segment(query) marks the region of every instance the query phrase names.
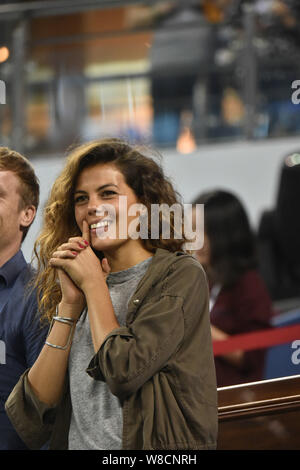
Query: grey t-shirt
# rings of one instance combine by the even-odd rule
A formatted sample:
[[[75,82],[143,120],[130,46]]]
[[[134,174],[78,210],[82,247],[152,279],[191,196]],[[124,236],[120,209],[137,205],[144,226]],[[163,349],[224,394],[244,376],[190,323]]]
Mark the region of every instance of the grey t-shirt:
[[[69,367],[70,389],[72,405],[72,412],[69,433],[69,442],[68,449],[73,450],[120,450],[122,446],[122,431],[123,425],[121,405],[117,397],[113,395],[105,382],[93,380],[86,372],[87,366],[94,355],[94,351],[87,311],[85,311],[77,323],[69,359]],[[107,278],[107,283],[116,316],[120,325],[125,325],[128,303],[135,291],[139,282],[147,270],[152,258],[148,258],[142,262],[126,270],[109,274]]]

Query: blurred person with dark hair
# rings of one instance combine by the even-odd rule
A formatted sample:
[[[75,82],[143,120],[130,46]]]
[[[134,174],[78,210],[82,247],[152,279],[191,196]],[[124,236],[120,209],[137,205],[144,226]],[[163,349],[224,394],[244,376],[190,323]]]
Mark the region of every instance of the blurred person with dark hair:
[[[1,347],[0,368],[0,450],[14,450],[27,448],[13,428],[6,414],[4,407],[5,401],[21,375],[35,360],[42,345],[44,337],[34,316],[37,311],[36,293],[26,289],[32,275],[31,269],[25,260],[21,250],[21,244],[34,220],[39,202],[39,184],[31,164],[20,154],[5,147],[0,147],[0,233],[1,237],[0,252],[0,342]]]
[[[300,298],[300,227],[299,212],[300,190],[300,153],[292,152],[284,159],[281,169],[276,204],[274,209],[263,212],[259,225],[258,232],[259,266],[261,274],[267,285],[273,300],[278,301],[286,299]]]
[[[211,326],[213,340],[225,340],[234,335],[263,329],[269,327],[272,314],[272,304],[267,290],[257,271],[255,238],[252,232],[247,215],[243,206],[237,197],[228,191],[216,190],[198,195],[193,204],[204,204],[204,247],[196,252],[196,256],[206,271],[210,287],[210,298]],[[223,356],[215,357],[218,387],[262,379],[264,363],[264,350],[258,350],[246,352],[238,350]]]

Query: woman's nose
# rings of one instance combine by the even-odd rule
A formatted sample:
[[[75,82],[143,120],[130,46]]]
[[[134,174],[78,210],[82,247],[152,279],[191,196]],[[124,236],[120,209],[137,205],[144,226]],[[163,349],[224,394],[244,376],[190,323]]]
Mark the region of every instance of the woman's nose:
[[[88,215],[94,215],[96,213],[97,209],[97,208],[93,206],[89,206],[88,209]]]
[[[97,209],[98,205],[99,207],[99,202],[97,198],[95,197],[90,197],[87,209],[89,215],[94,214],[96,213]]]

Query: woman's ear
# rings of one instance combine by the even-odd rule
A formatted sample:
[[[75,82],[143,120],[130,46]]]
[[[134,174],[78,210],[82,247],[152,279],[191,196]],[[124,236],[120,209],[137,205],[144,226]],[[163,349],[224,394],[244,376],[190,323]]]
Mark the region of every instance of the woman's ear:
[[[20,216],[20,225],[23,227],[28,227],[31,225],[34,220],[36,213],[36,207],[32,205],[28,206],[27,206],[23,209],[22,210]]]

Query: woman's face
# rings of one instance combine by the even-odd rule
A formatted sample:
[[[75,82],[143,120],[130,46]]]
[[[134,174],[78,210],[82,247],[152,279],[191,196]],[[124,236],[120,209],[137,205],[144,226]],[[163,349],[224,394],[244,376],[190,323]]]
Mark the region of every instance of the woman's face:
[[[79,175],[75,189],[74,196],[75,217],[77,224],[81,231],[83,227],[83,220],[86,220],[89,226],[90,240],[92,247],[98,251],[106,253],[113,253],[117,250],[135,250],[137,245],[141,243],[141,239],[132,239],[128,234],[128,229],[132,221],[137,218],[139,214],[128,216],[128,210],[132,204],[138,204],[139,202],[133,190],[126,184],[124,176],[116,166],[110,163],[104,164],[100,163],[91,167],[85,168]]]

